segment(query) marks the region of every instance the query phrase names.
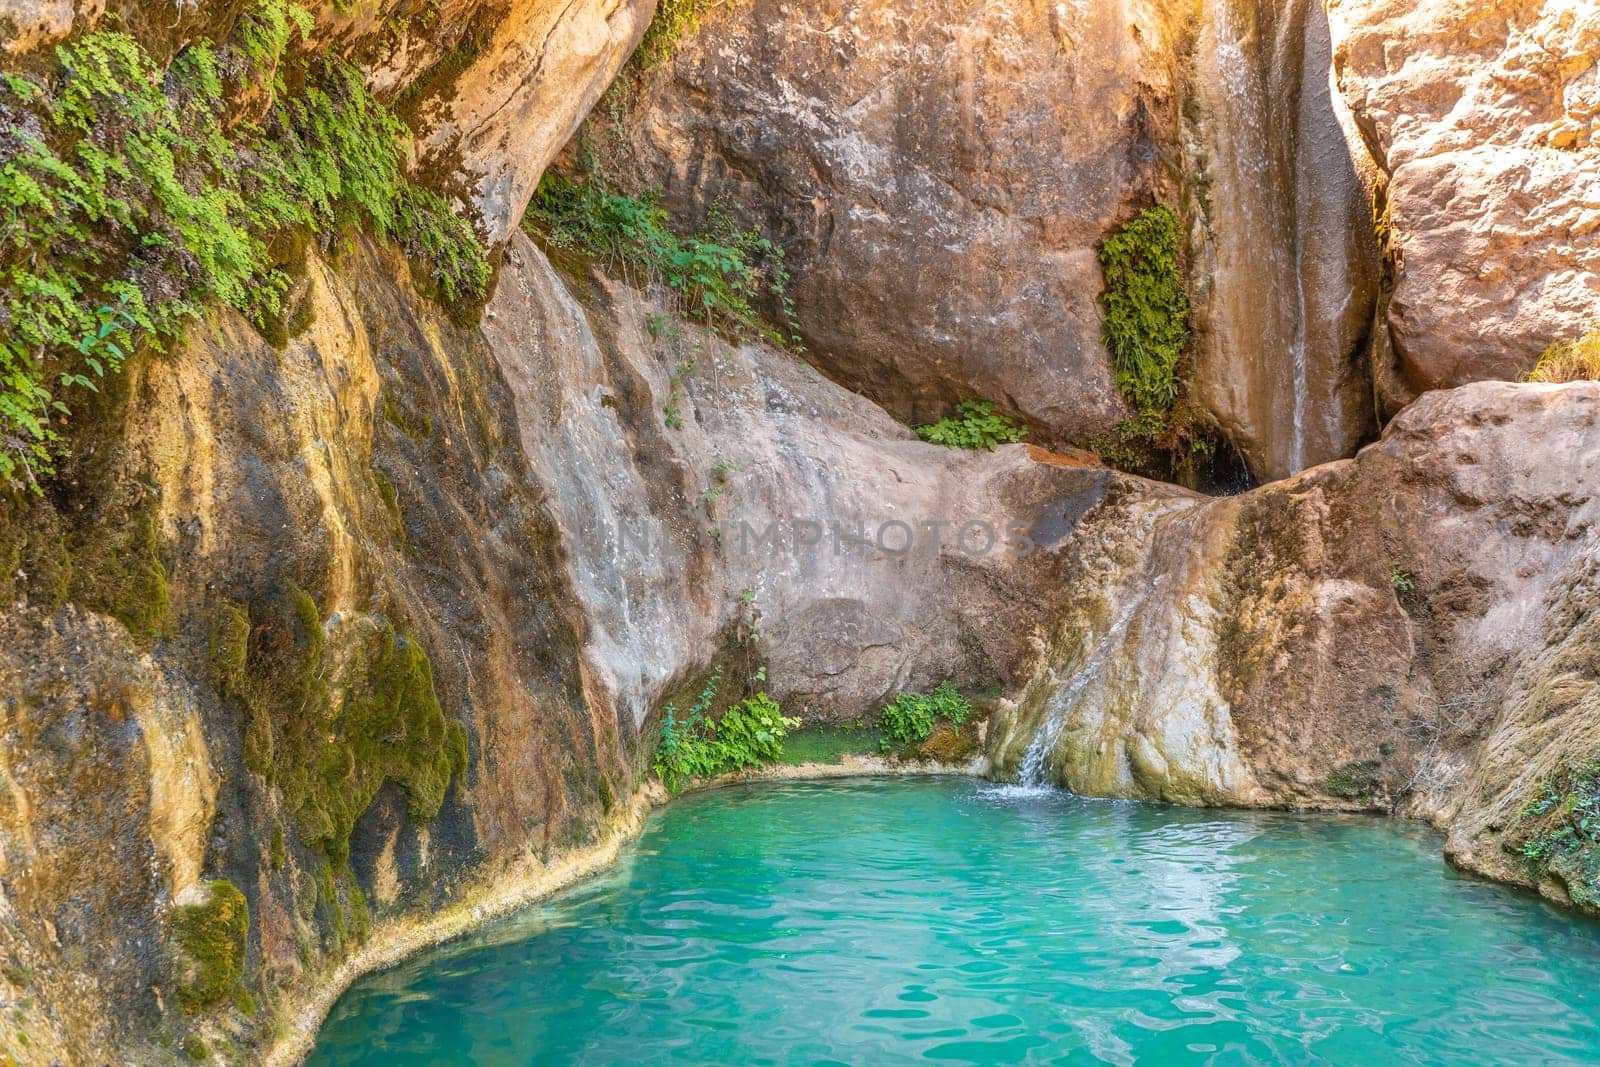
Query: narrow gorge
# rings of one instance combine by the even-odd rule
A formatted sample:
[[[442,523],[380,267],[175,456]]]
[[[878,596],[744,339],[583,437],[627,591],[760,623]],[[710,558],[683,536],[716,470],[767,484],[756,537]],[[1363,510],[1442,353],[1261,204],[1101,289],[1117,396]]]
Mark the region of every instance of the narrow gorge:
[[[328,1010],[359,976],[484,926],[607,866],[642,832],[692,890],[695,851],[669,805],[778,849],[785,837],[683,787],[762,776],[964,774],[1045,797],[1025,818],[944,784],[912,786],[897,837],[935,850],[993,820],[1006,850],[1042,821],[1111,841],[1124,816],[1077,797],[1182,804],[1128,809],[1203,834],[1208,808],[1361,814],[1429,826],[1454,867],[1568,910],[1516,921],[1517,936],[1588,945],[1600,910],[1600,351],[1600,8],[1588,0],[927,0],[564,0],[0,1],[0,1064],[357,1062],[364,1021]],[[774,793],[817,841],[873,804],[842,784]],[[751,718],[749,749],[719,765],[692,756],[711,711]],[[1172,863],[1231,873],[1235,860],[1185,838]],[[1269,835],[1322,815],[1226,815]],[[845,877],[831,854],[797,891],[816,895]],[[1453,931],[1489,921],[1459,902],[1439,905]],[[660,903],[635,887],[618,891],[634,920]],[[1041,899],[1095,888],[1038,874]],[[1098,1032],[1083,1048],[1114,1062],[1129,1051]],[[976,899],[1005,872],[983,866],[962,889]],[[1220,924],[1220,883],[1196,923]],[[1374,819],[1359,847],[1401,831]]]

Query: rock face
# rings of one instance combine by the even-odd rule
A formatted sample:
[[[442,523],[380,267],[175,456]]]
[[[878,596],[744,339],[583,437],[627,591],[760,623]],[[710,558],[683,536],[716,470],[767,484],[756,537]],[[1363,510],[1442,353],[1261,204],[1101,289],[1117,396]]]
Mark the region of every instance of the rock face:
[[[404,33],[399,46],[403,64],[391,75],[397,83],[430,87],[421,100],[422,153],[434,166],[459,171],[491,243],[503,242],[519,222],[541,174],[609,84],[643,34],[655,9],[655,0],[496,0],[441,5],[436,21],[417,34]],[[430,54],[454,37],[454,44],[420,72],[406,50],[414,46]]]
[[[1387,196],[1399,273],[1387,319],[1402,376],[1391,404],[1418,392],[1486,378],[1522,378],[1549,344],[1576,336],[1600,316],[1600,9],[1585,0],[1549,0],[1504,4],[1478,0],[1330,0],[1336,76],[1370,150],[1387,175]]]
[[[709,10],[699,34],[590,121],[585,150],[599,156],[609,178],[633,189],[659,187],[670,211],[693,224],[719,199],[781,236],[796,273],[795,310],[812,359],[829,375],[883,404],[897,417],[931,422],[958,399],[986,398],[1027,419],[1047,438],[1085,441],[1127,416],[1100,337],[1098,242],[1144,203],[1173,191],[1163,161],[1176,143],[1177,73],[1181,27],[1174,5],[1150,2],[985,4],[954,0],[909,5],[891,0],[800,5],[769,0],[740,0]]]
[[[1198,196],[1180,164],[1204,157],[1230,203],[1192,219],[1207,344],[1194,395],[1267,473],[1345,451],[1366,431],[1353,383],[1369,290],[1350,161],[1327,136],[1338,109],[1316,75],[1327,43],[1314,5],[1104,3],[734,3],[588,128],[593,150],[625,183],[656,184],[685,218],[727,197],[795,249],[797,313],[817,364],[682,323],[666,294],[639,291],[568,257],[555,266],[514,226],[536,178],[642,33],[649,0],[446,0],[323,13],[310,45],[349,58],[417,129],[420,172],[471,205],[501,252],[494,298],[470,326],[420,296],[398,251],[357,238],[309,257],[288,298],[294,335],[277,351],[237,315],[218,312],[170,355],[138,359],[72,422],[72,451],[42,497],[0,502],[0,1060],[43,1063],[172,1062],[190,1037],[227,1059],[253,1060],[357,946],[556,868],[641,787],[664,707],[689,705],[714,676],[728,702],[762,688],[810,720],[862,718],[893,692],[945,680],[1003,698],[990,746],[998,771],[1118,797],[1393,810],[1438,821],[1460,863],[1585,904],[1577,858],[1534,871],[1519,862],[1527,802],[1600,744],[1595,648],[1600,386],[1476,386],[1423,397],[1360,454],[1235,498],[1212,499],[1031,446],[957,453],[921,443],[899,422],[982,396],[1032,420],[1042,440],[1091,437],[1126,416],[1099,339],[1097,241],[1144,202]],[[1398,3],[1333,7],[1342,83],[1383,166],[1405,266],[1390,314],[1401,357],[1427,370],[1476,317],[1493,325],[1484,366],[1582,312],[1592,287],[1592,15],[1584,5],[1522,5],[1499,21]],[[236,4],[123,5],[118,17],[161,57],[232,20]],[[5,47],[15,53],[99,20],[102,4],[0,5]],[[1181,118],[1182,60],[1195,39],[1249,54],[1238,95],[1217,64],[1200,73],[1201,115]],[[217,944],[189,943],[182,917],[242,903],[249,927]],[[1495,60],[1492,78],[1456,95],[1455,34]],[[1471,210],[1493,159],[1525,166],[1530,184]],[[1526,234],[1475,275],[1450,250]],[[1414,34],[1426,67],[1377,46],[1377,26]],[[1254,219],[1271,238],[1259,264],[1242,261]],[[1529,189],[1550,212],[1507,222]],[[1247,346],[1252,301],[1275,312]],[[1299,324],[1305,360],[1283,355]]]
[[[244,892],[252,918],[244,972],[266,1015],[294,1005],[367,930],[406,924],[512,871],[539,867],[591,835],[607,808],[637,787],[655,711],[720,666],[730,698],[758,684],[808,719],[858,718],[901,686],[929,687],[945,677],[984,690],[1013,684],[1056,604],[1053,547],[1120,475],[1070,465],[1021,446],[972,455],[923,444],[879,410],[784,354],[678,326],[654,339],[646,326],[662,309],[596,274],[565,282],[525,238],[515,237],[481,329],[456,328],[408,289],[404,262],[365,244],[333,266],[313,258],[302,311],[313,325],[278,355],[241,322],[220,318],[214,338],[140,366],[125,405],[84,448],[99,455],[76,492],[9,514],[0,543],[12,591],[0,653],[0,758],[10,790],[0,820],[7,999],[32,1005],[23,1020],[41,1057],[163,1059],[148,1039],[194,1017],[175,1015],[170,911],[204,880],[224,878]],[[464,728],[464,766],[445,763],[438,810],[417,815],[425,770],[369,746],[357,730],[372,686],[402,707],[411,755]],[[203,1012],[213,1040],[259,1041],[259,1023],[225,1004]],[[380,669],[395,650],[418,650],[423,688],[388,690]],[[313,648],[317,684],[275,701],[279,678]],[[283,725],[311,707],[322,725],[309,743]]]
[[[1118,478],[1109,471],[1051,463],[1020,446],[975,453],[926,446],[874,405],[829,383],[807,364],[765,346],[732,344],[683,324],[651,335],[652,304],[597,275],[582,280],[588,306],[578,303],[534,246],[519,236],[508,251],[508,268],[484,328],[518,405],[523,444],[570,548],[572,585],[586,617],[591,671],[621,701],[624,719],[640,727],[655,698],[688,667],[715,662],[726,644],[757,634],[772,693],[806,718],[856,718],[902,688],[928,688],[947,676],[987,688],[1015,681],[1028,636],[1043,631],[1056,599],[1049,550]]]
[[[1261,481],[1285,477],[1307,467],[1351,455],[1374,431],[1369,351],[1380,272],[1366,176],[1353,158],[1329,79],[1331,38],[1320,0],[1265,4],[1252,0],[1214,0],[1204,5],[1193,55],[1188,159],[1197,225],[1199,350],[1191,378],[1192,397],[1243,455]]]
[[[1600,387],[1485,384],[1427,396],[1393,420],[1383,439],[1355,457],[1231,499],[1139,492],[1111,497],[1076,530],[1062,552],[1067,573],[1080,574],[1042,670],[995,733],[995,765],[1094,794],[1227,804],[1371,808],[1425,817],[1451,830],[1451,855],[1498,878],[1535,881],[1504,847],[1519,845],[1514,816],[1559,769],[1592,759],[1600,681],[1590,663],[1600,499],[1591,474],[1600,458]]]

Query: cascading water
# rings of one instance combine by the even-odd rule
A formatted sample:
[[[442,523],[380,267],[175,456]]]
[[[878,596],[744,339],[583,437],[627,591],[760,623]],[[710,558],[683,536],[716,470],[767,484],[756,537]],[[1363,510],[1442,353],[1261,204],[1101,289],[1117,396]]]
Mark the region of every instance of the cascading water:
[[[1144,603],[1150,592],[1162,585],[1162,578],[1158,575],[1146,590],[1124,599],[1114,622],[1099,639],[1080,667],[1050,700],[1046,719],[1030,743],[1019,766],[1018,781],[1020,785],[1031,788],[1053,787],[1052,758],[1075,708],[1078,697],[1096,676],[1110,654],[1120,646],[1130,623]]]
[[[1372,428],[1365,363],[1379,267],[1367,193],[1354,161],[1330,78],[1331,46],[1326,17],[1319,0],[1207,0],[1195,60],[1189,166],[1205,226],[1198,266],[1204,279],[1197,302],[1203,329],[1193,393],[1262,479],[1278,478],[1351,453]]]

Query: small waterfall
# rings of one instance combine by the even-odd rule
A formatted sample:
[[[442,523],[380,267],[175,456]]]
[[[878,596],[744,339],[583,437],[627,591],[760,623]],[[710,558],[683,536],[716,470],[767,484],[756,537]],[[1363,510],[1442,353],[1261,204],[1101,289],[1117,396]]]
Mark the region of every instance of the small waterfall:
[[[1090,682],[1095,679],[1108,657],[1118,650],[1131,622],[1150,594],[1162,584],[1164,576],[1157,575],[1142,592],[1125,598],[1113,623],[1095,644],[1082,666],[1050,699],[1046,718],[1026,750],[1018,770],[1018,781],[1021,786],[1037,788],[1053,786],[1052,759],[1079,697]]]
[[[1207,0],[1195,54],[1194,96],[1198,107],[1187,145],[1206,228],[1197,266],[1205,277],[1197,302],[1204,331],[1193,385],[1196,398],[1245,456],[1259,479],[1283,478],[1306,467],[1349,454],[1372,429],[1365,362],[1379,267],[1365,184],[1358,173],[1330,80],[1331,40],[1321,0]]]

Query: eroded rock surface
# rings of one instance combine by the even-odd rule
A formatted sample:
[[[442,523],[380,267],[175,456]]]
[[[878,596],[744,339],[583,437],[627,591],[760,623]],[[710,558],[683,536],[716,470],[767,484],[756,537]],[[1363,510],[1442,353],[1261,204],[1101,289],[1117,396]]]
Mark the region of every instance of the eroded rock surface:
[[[1599,680],[1588,663],[1600,502],[1592,472],[1600,461],[1600,386],[1481,385],[1426,396],[1393,421],[1382,440],[1357,455],[1241,496],[1218,500],[1136,492],[1113,496],[1075,532],[1063,552],[1068,573],[1081,574],[1044,667],[996,735],[995,762],[1004,772],[1024,769],[1084,792],[1208,803],[1370,808],[1425,817],[1451,829],[1451,855],[1498,878],[1535,880],[1513,857],[1515,815],[1560,768],[1592,759]]]
[[[1387,318],[1403,378],[1395,403],[1419,392],[1486,378],[1523,378],[1548,344],[1580,335],[1600,314],[1600,10],[1587,0],[1524,0],[1510,4],[1477,0],[1331,0],[1336,77],[1371,151],[1388,176],[1387,191],[1399,274]]]
[[[670,210],[693,225],[719,200],[781,236],[795,268],[797,317],[813,359],[833,377],[887,406],[895,416],[930,422],[956,400],[981,396],[1029,419],[1046,438],[1085,441],[1127,416],[1100,337],[1098,242],[1159,191],[1168,193],[1177,122],[1176,71],[1183,29],[1174,5],[1150,2],[989,4],[958,0],[809,4],[740,0],[710,9],[699,34],[589,122],[587,149],[599,154],[610,177],[633,189],[660,187]]]

